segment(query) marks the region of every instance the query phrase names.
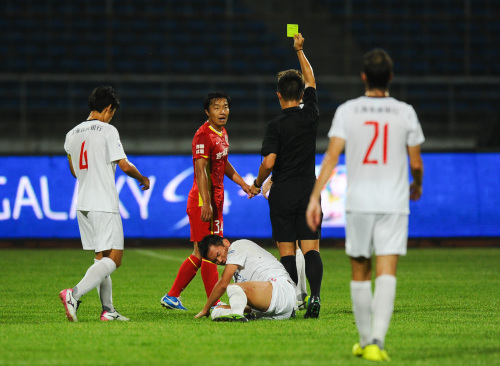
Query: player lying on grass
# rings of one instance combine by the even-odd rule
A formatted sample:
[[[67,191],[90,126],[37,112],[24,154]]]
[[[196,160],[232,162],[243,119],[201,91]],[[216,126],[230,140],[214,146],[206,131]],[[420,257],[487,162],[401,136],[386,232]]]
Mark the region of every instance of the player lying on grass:
[[[281,263],[270,253],[255,243],[244,239],[230,243],[227,239],[214,235],[207,235],[198,245],[202,257],[218,265],[224,265],[224,271],[216,284],[204,307],[194,318],[199,318],[210,315],[210,309],[223,294],[227,292],[230,305],[221,305],[214,308],[211,315],[214,321],[232,321],[247,322],[244,312],[252,312],[257,319],[287,319],[292,316],[296,304],[295,285]],[[230,283],[234,277],[234,284]]]
[[[170,289],[161,299],[161,304],[164,308],[186,311],[180,299],[181,294],[200,270],[207,298],[218,280],[217,266],[201,258],[198,248],[198,242],[203,239],[206,235],[213,234],[223,235],[224,179],[227,177],[240,186],[243,191],[249,193],[250,187],[236,171],[228,159],[229,144],[227,131],[225,127],[228,121],[231,104],[231,97],[226,92],[211,92],[206,95],[203,105],[208,119],[196,132],[192,143],[192,151],[194,171],[194,181],[188,196],[186,211],[189,217],[190,229],[190,238],[194,245],[192,254],[184,260]]]

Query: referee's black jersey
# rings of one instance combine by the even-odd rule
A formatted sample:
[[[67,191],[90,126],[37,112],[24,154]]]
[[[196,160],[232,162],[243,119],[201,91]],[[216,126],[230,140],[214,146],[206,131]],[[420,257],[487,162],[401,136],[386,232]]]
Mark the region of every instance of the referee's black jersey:
[[[315,159],[317,130],[319,122],[319,113],[317,93],[315,88],[309,87],[305,89],[303,97],[303,108],[295,107],[283,109],[281,114],[277,117],[273,119],[267,124],[261,150],[261,155],[266,156],[274,152],[277,156],[273,171],[272,181],[275,183],[295,177],[315,177]]]

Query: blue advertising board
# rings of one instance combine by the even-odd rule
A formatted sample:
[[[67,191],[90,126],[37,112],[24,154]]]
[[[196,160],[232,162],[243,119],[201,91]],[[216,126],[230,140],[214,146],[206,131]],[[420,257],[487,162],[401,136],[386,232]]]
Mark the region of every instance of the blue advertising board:
[[[491,237],[500,236],[500,195],[496,186],[500,179],[500,154],[490,153],[428,153],[423,155],[425,169],[423,194],[421,200],[410,204],[411,211],[409,231],[409,237]],[[79,233],[76,218],[76,181],[70,174],[66,157],[62,156],[0,156],[0,238],[79,238]],[[151,180],[151,188],[147,191],[141,191],[136,181],[117,169],[116,184],[120,199],[120,212],[122,216],[125,236],[131,238],[189,238],[189,223],[185,212],[187,196],[193,182],[192,156],[128,156]],[[239,186],[225,178],[224,235],[235,238],[268,238],[272,237],[267,200],[259,196],[249,200]],[[344,238],[344,206],[346,179],[346,170],[342,159],[322,193],[324,217],[322,232],[323,238]],[[241,155],[231,154],[230,161],[242,177],[250,184],[254,179],[261,161],[260,155]],[[322,155],[317,155],[317,172],[320,167]]]

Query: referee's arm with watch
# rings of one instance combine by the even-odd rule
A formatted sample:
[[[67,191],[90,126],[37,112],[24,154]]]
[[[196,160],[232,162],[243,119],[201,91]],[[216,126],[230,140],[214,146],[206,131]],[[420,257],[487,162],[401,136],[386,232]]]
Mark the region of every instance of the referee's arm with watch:
[[[259,172],[250,189],[251,193],[248,198],[251,198],[259,194],[261,190],[262,185],[272,172],[276,159],[277,154],[273,153],[268,154],[270,155],[265,156],[259,168]]]

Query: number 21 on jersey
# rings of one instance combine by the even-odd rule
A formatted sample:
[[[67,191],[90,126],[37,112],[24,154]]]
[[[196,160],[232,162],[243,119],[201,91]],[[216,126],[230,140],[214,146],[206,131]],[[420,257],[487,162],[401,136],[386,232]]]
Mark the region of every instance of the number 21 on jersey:
[[[379,122],[375,121],[368,121],[363,124],[368,127],[372,126],[374,132],[373,137],[364,157],[363,164],[377,164],[380,162],[376,159],[370,157],[374,146],[379,138]],[[388,129],[388,123],[383,124],[382,149],[382,163],[387,165],[387,151]]]
[[[88,169],[88,163],[87,154],[87,150],[85,150],[85,141],[82,142],[79,161],[79,170]]]

